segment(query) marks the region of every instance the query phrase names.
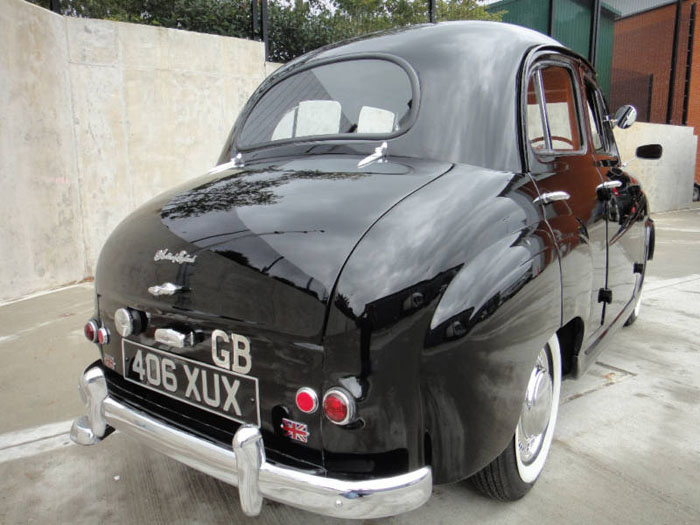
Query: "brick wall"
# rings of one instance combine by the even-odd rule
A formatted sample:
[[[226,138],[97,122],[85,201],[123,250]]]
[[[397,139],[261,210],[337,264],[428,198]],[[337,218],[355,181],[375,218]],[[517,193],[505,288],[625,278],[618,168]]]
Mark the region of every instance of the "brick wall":
[[[640,120],[656,123],[666,123],[676,11],[676,3],[668,5],[619,20],[615,22],[612,74],[611,111],[625,103],[631,103],[637,106]],[[674,84],[674,100],[671,124],[683,125],[683,109],[688,51],[691,5],[697,2],[691,0],[685,0],[682,5],[682,12]],[[687,125],[697,129],[700,125],[700,42],[699,27],[696,21],[689,95]],[[696,19],[700,14],[700,6],[696,6]],[[700,167],[696,172],[696,181],[700,176]],[[650,91],[650,75],[654,75]]]

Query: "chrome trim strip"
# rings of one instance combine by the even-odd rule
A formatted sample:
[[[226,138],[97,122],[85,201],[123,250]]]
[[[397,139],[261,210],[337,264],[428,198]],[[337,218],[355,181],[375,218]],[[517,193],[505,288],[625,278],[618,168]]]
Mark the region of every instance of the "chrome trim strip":
[[[432,490],[432,469],[427,466],[406,474],[385,478],[355,481],[349,481],[319,476],[266,461],[263,441],[259,430],[249,425],[241,426],[234,437],[231,449],[224,448],[167,425],[148,415],[109,396],[100,400],[99,377],[106,384],[102,370],[96,366],[84,372],[85,393],[89,407],[98,407],[103,419],[89,422],[98,425],[105,421],[112,427],[141,441],[148,446],[189,466],[227,483],[238,486],[243,510],[248,516],[260,513],[263,497],[305,510],[333,517],[365,519],[391,516],[417,508],[429,500]],[[105,435],[106,429],[100,434],[94,426],[91,430],[97,439],[90,443],[82,442],[71,430],[71,439],[80,444],[92,444]],[[87,423],[85,418],[80,418],[73,424],[80,429]]]

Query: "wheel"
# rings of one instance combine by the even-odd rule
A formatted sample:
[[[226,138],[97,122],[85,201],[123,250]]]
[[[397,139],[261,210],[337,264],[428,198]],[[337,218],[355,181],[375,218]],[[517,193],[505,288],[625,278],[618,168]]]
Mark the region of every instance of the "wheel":
[[[533,486],[542,471],[550,449],[558,411],[561,385],[561,364],[560,349],[557,336],[553,335],[539,353],[528,383],[519,420],[512,440],[503,452],[487,466],[470,478],[472,483],[479,491],[488,496],[503,501],[512,501],[522,498]]]
[[[699,201],[700,199],[700,184],[699,186],[696,182],[694,185],[693,192],[693,201]]]
[[[641,308],[642,298],[641,293],[641,289],[638,294],[638,298],[633,311],[623,325],[626,327],[632,325],[637,319],[639,315]]]

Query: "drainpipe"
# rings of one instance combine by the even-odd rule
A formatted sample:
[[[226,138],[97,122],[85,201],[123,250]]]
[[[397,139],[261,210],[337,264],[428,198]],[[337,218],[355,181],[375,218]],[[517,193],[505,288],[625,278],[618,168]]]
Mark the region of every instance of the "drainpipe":
[[[675,78],[679,40],[680,29],[682,9],[682,0],[677,0],[676,7],[676,12],[674,34],[670,74],[669,81],[669,92],[667,110],[666,123],[671,125],[673,112],[675,89]]]
[[[592,21],[591,26],[589,48],[589,60],[595,68],[597,64],[597,53],[600,17],[601,11],[601,0],[594,0],[591,16]]]

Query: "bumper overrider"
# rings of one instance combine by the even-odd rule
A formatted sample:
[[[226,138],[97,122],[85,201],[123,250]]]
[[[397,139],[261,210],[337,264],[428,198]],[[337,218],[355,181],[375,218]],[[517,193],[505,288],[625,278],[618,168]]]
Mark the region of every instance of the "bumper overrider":
[[[103,371],[96,365],[86,370],[80,380],[79,389],[87,408],[87,415],[74,420],[70,435],[74,442],[81,445],[94,445],[115,429],[138,439],[155,450],[220,480],[238,487],[242,510],[249,516],[257,516],[261,510],[263,497],[312,512],[335,517],[350,518],[375,518],[393,515],[417,508],[429,499],[432,489],[432,474],[429,466],[409,473],[386,478],[348,481],[315,475],[291,468],[267,462],[262,437],[258,428],[244,424],[234,435],[231,449],[222,447],[170,426],[110,396]]]

